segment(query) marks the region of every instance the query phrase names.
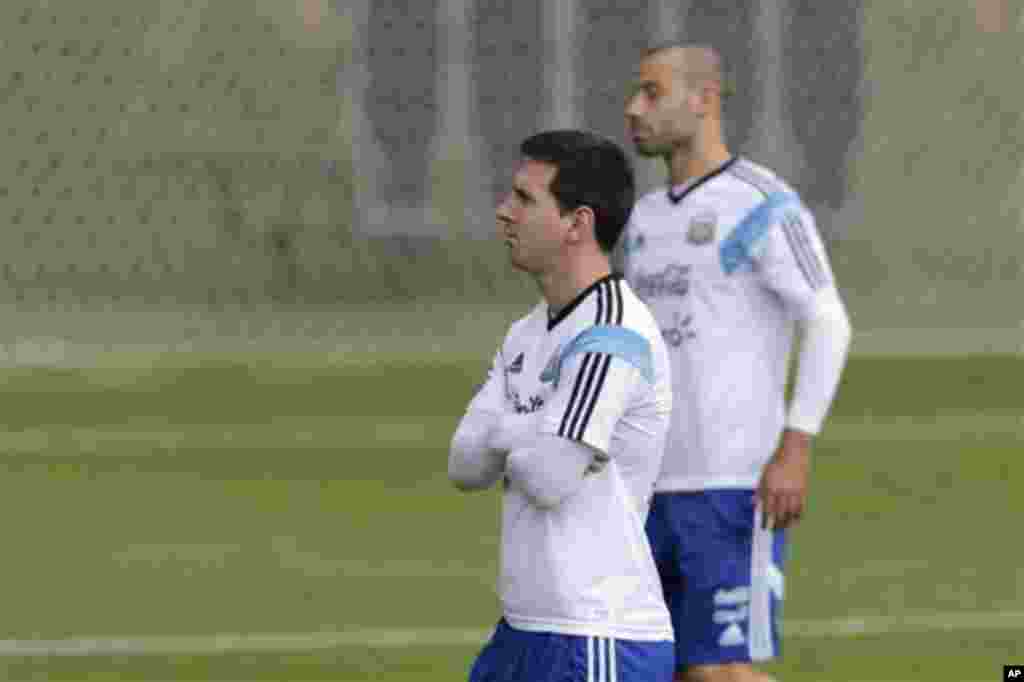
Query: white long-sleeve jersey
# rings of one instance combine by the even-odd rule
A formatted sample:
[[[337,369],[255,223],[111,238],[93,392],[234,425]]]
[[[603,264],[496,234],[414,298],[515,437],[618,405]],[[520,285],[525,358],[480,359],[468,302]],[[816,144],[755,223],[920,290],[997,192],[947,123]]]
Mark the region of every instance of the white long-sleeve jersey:
[[[673,371],[674,411],[658,491],[757,487],[763,467],[775,449],[785,426],[811,433],[819,432],[836,390],[850,340],[850,328],[815,221],[794,191],[768,170],[745,159],[735,157],[717,170],[680,188],[650,192],[637,203],[619,246],[626,278],[655,315],[669,348]],[[789,358],[796,324],[803,326],[804,336],[793,400],[787,413],[785,391]]]
[[[552,320],[544,303],[512,325],[496,356],[489,377],[473,399],[453,441],[450,475],[460,488],[481,488],[503,479],[503,497],[500,590],[505,618],[512,627],[525,630],[648,641],[671,641],[673,633],[644,526],[664,450],[672,402],[668,353],[652,314],[619,276],[609,276],[594,283]],[[538,497],[527,478],[544,479],[516,467],[545,467],[545,459],[578,457],[581,452],[591,455],[576,461],[576,482],[569,494]],[[506,464],[487,431],[512,416],[516,433],[510,440],[530,446],[529,431],[538,436],[532,448],[513,450]],[[550,463],[555,479],[566,474],[561,462]]]

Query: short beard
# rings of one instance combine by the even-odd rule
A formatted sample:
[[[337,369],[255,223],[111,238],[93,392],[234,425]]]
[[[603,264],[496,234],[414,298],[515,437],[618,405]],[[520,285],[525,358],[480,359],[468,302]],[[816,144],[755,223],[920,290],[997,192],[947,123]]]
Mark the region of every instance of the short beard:
[[[633,144],[638,155],[645,158],[666,159],[670,158],[674,152],[675,145],[668,143],[659,143],[653,144],[640,142]]]

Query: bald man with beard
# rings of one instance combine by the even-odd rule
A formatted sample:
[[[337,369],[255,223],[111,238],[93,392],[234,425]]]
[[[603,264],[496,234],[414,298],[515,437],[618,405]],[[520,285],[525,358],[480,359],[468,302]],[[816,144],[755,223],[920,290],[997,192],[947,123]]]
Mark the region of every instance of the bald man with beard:
[[[672,370],[673,410],[666,450],[646,527],[672,620],[676,643],[676,680],[708,682],[764,682],[771,679],[752,665],[779,656],[777,621],[783,594],[786,531],[799,521],[805,511],[812,439],[820,431],[838,385],[852,333],[814,218],[794,190],[771,171],[730,151],[722,128],[723,64],[717,49],[701,45],[673,44],[652,49],[642,59],[625,113],[633,144],[641,156],[661,159],[667,167],[667,184],[638,200],[619,245],[619,264],[632,287],[653,312],[668,345]],[[790,350],[798,327],[803,337],[792,401],[786,405],[785,392]]]

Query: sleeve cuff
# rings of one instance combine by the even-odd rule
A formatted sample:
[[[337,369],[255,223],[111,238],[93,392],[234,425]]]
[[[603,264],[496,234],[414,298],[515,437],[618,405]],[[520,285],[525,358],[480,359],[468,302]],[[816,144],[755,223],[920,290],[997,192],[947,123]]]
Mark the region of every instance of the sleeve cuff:
[[[790,413],[785,421],[785,428],[800,431],[816,437],[820,431],[822,420],[794,411]]]

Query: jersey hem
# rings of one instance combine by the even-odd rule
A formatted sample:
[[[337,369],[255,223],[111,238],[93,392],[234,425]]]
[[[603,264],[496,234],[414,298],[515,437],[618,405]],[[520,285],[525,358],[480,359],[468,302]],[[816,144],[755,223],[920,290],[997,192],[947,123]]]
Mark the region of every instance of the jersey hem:
[[[674,638],[670,623],[664,628],[633,628],[619,624],[602,624],[521,618],[505,613],[505,618],[509,625],[516,629],[533,632],[548,632],[576,636],[613,638],[623,640],[653,642],[673,642]]]
[[[712,489],[754,489],[758,487],[760,481],[758,476],[725,476],[708,478],[690,477],[664,477],[658,480],[655,485],[655,493],[666,492],[679,492],[698,491]]]

